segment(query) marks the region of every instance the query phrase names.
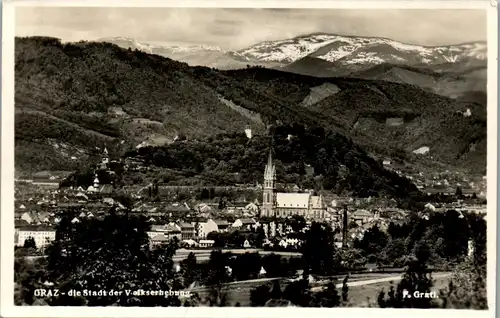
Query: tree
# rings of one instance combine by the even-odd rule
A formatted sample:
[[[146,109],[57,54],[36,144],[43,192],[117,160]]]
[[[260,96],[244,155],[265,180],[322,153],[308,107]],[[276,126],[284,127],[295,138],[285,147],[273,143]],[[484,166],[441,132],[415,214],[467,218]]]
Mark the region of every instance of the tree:
[[[309,282],[305,279],[301,279],[301,280],[293,282],[286,286],[285,290],[283,292],[283,298],[290,301],[295,305],[303,307],[309,307],[312,303],[312,296],[310,291]]]
[[[482,268],[480,269],[476,268],[471,260],[467,260],[456,268],[447,288],[442,289],[440,292],[440,298],[443,299],[442,308],[463,309],[468,309],[481,310],[488,309],[487,297],[486,280],[487,275],[486,270]]]
[[[205,200],[210,198],[210,193],[208,189],[207,188],[203,188],[201,192],[200,196],[202,200]]]
[[[341,263],[344,268],[352,269],[356,269],[361,267],[365,265],[366,263],[366,259],[363,255],[361,250],[352,248],[348,248],[348,249],[341,250],[341,257],[342,261]]]
[[[25,239],[23,247],[26,248],[35,248],[36,250],[37,246],[36,248],[36,243],[33,237],[27,237],[29,238]]]
[[[264,306],[268,300],[272,299],[270,291],[269,286],[264,284],[256,287],[250,291],[250,300],[251,306],[255,307]]]
[[[349,290],[347,283],[349,276],[350,275],[346,275],[346,276],[343,281],[342,290],[342,300],[345,304],[348,300],[348,288]]]
[[[341,303],[341,299],[336,289],[335,284],[332,280],[327,284],[326,289],[319,292],[312,294],[311,307],[328,307],[330,308],[339,306]]]
[[[237,256],[231,264],[233,271],[233,275],[235,279],[240,281],[245,280],[256,278],[258,274],[261,267],[261,258],[259,253],[245,253]]]
[[[282,292],[279,280],[275,280],[273,284],[272,288],[270,292],[270,298],[273,299],[280,299],[282,296]]]
[[[252,233],[251,239],[253,243],[254,246],[258,248],[262,248],[263,243],[266,238],[265,232],[262,226],[259,226],[254,233]]]
[[[227,206],[227,202],[225,198],[221,197],[220,196],[218,207],[219,210],[224,210]]]
[[[379,227],[376,225],[364,233],[363,238],[354,242],[354,246],[358,249],[362,250],[365,257],[367,257],[368,262],[379,262],[382,260],[382,256],[381,251],[384,249],[388,242],[388,236],[385,232],[381,231]]]
[[[220,306],[222,307],[227,305],[229,300],[229,292],[227,287],[227,283],[231,280],[230,279],[226,266],[228,265],[228,257],[219,250],[212,250],[208,264],[208,276],[206,282],[207,285],[209,285],[209,302],[210,306]]]
[[[131,209],[134,205],[135,201],[130,195],[126,194],[119,194],[114,196],[114,199],[120,203],[127,209]]]
[[[107,306],[111,305],[130,306],[175,306],[180,305],[179,299],[171,297],[155,296],[140,297],[110,296],[83,297],[79,299],[62,294],[70,289],[81,290],[135,290],[139,289],[150,290],[177,290],[183,287],[178,284],[173,266],[172,258],[178,246],[170,244],[151,249],[149,243],[147,232],[149,225],[144,217],[129,217],[125,215],[110,214],[103,219],[91,219],[70,225],[70,228],[59,228],[55,231],[64,230],[65,234],[60,236],[48,250],[47,279],[57,284],[53,287],[61,291],[61,296],[47,300],[50,305],[68,305],[85,303],[90,306]]]
[[[187,287],[191,285],[195,280],[197,275],[196,270],[197,260],[195,255],[192,251],[188,255],[188,257],[180,262],[181,270],[184,280],[184,286]]]
[[[306,222],[304,217],[299,215],[293,215],[291,218],[286,220],[286,225],[290,225],[292,229],[294,232],[298,232],[303,229],[306,225]]]
[[[280,277],[284,274],[286,276],[284,272],[284,268],[282,265],[282,261],[281,256],[277,254],[272,253],[267,255],[263,256],[262,261],[262,265],[266,271],[267,277]]]
[[[334,273],[340,266],[340,259],[334,243],[334,235],[330,225],[314,222],[313,222],[309,231],[305,235],[305,240],[302,249],[304,264],[304,276],[311,274],[326,275]]]
[[[440,291],[440,297],[443,301],[442,308],[465,309],[472,309],[479,310],[488,308],[486,282],[487,275],[486,266],[486,222],[482,216],[475,214],[469,214],[467,217],[470,228],[470,236],[472,240],[474,249],[471,255],[458,265],[454,272],[448,287]]]
[[[429,293],[433,284],[430,274],[426,264],[430,255],[429,248],[425,243],[420,242],[415,249],[414,256],[411,256],[406,265],[406,269],[396,290],[392,286],[386,298],[383,290],[379,293],[378,300],[379,306],[382,308],[390,307],[399,308],[432,308],[436,306],[432,299],[427,297],[413,297],[415,292],[424,293]],[[410,297],[405,296],[410,295]]]

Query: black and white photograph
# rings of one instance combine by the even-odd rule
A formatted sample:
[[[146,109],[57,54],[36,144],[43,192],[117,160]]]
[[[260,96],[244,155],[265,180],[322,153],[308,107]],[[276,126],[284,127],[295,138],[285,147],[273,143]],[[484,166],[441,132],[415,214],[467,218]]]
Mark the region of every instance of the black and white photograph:
[[[476,310],[470,314],[494,312],[494,263],[496,259],[496,91],[496,74],[489,71],[496,57],[497,33],[488,26],[496,24],[496,10],[489,1],[477,1],[475,7],[384,8],[342,7],[294,7],[292,0],[289,7],[202,7],[101,6],[17,5],[10,3],[13,23],[10,58],[4,53],[3,72],[12,72],[11,95],[10,107],[3,99],[2,130],[2,231],[10,241],[2,240],[2,263],[10,264],[9,302],[19,308],[69,307],[73,316],[83,307],[231,307],[240,311],[256,307],[404,309]],[[268,309],[272,315],[282,315],[290,311]],[[5,124],[14,129],[8,136]]]

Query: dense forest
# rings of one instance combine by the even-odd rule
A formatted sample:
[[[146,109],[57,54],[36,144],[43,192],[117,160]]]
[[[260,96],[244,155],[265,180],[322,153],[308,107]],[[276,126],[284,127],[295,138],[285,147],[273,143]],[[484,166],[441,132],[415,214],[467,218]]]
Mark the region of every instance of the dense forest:
[[[78,154],[78,159],[87,160],[96,150],[89,144],[103,145],[120,144],[123,149],[134,147],[146,139],[172,140],[181,133],[191,139],[206,138],[218,134],[242,132],[245,127],[251,127],[254,134],[264,134],[268,125],[277,123],[319,126],[350,138],[369,152],[385,156],[406,156],[407,160],[419,161],[408,153],[419,147],[429,145],[433,159],[476,171],[485,169],[485,156],[486,117],[484,106],[450,99],[424,91],[411,85],[347,78],[316,78],[257,67],[231,71],[220,71],[204,67],[191,67],[186,64],[143,52],[122,49],[112,44],[90,42],[62,43],[57,39],[44,37],[16,38],[16,167],[27,170],[62,169],[73,170],[76,164],[68,160],[68,155],[58,150],[62,142],[69,153]],[[339,90],[310,105],[303,104],[313,91],[325,83],[336,86]],[[404,117],[404,125],[388,126],[385,119]],[[467,117],[456,114],[471,109],[472,115]],[[468,151],[471,143],[478,144],[474,152]],[[238,110],[249,110],[259,118]]]

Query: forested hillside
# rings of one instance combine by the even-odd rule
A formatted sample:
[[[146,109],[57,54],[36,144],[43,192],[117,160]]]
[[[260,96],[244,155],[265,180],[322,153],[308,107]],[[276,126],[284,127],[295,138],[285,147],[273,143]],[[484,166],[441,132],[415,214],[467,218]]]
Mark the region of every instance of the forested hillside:
[[[428,146],[433,160],[439,160],[448,164],[465,166],[473,170],[484,169],[485,155],[486,116],[484,107],[478,104],[457,101],[436,95],[408,85],[376,81],[342,78],[316,78],[261,68],[250,68],[233,71],[220,71],[204,67],[194,67],[162,57],[141,52],[123,49],[108,43],[63,43],[50,37],[16,38],[16,167],[23,170],[64,169],[71,170],[94,155],[106,145],[122,152],[144,142],[154,146],[168,144],[182,134],[189,140],[203,140],[221,133],[241,133],[248,125],[255,135],[266,135],[269,124],[298,124],[321,127],[326,130],[346,136],[372,153],[389,157],[404,154],[408,160],[419,160],[410,153],[417,147]],[[304,104],[313,89],[317,93],[325,83],[337,86],[339,90],[330,90],[315,103]],[[403,125],[393,126],[386,124],[393,117],[404,118]],[[469,109],[472,115],[467,117],[457,114]],[[471,144],[477,144],[472,154],[469,150]],[[240,109],[253,111],[249,115]],[[260,121],[255,119],[256,114],[260,115]]]

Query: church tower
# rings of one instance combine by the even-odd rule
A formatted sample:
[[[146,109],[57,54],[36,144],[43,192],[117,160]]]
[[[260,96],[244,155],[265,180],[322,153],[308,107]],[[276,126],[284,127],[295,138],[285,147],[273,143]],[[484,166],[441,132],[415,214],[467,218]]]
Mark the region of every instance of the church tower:
[[[264,176],[263,193],[262,209],[261,216],[274,216],[275,198],[275,187],[276,175],[275,166],[272,159],[272,154],[270,150],[267,164],[265,168]]]

